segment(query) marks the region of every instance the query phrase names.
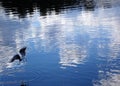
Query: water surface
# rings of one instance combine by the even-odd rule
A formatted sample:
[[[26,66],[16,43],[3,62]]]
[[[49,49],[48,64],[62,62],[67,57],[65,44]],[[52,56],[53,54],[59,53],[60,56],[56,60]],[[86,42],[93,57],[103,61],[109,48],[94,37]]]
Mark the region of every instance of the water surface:
[[[104,0],[100,0],[96,1],[90,0],[90,2],[85,2],[85,0],[69,0],[71,1],[63,0],[52,0],[47,3],[41,0],[27,0],[23,1],[19,0],[0,0],[0,86],[9,86],[13,85],[15,86],[19,86],[23,83],[30,86],[119,86],[120,82],[120,24],[119,26],[120,18],[120,1],[118,0],[112,1]],[[13,63],[9,63],[9,60],[16,54],[17,54],[20,48],[25,46],[27,47],[26,60],[20,63],[16,61]]]

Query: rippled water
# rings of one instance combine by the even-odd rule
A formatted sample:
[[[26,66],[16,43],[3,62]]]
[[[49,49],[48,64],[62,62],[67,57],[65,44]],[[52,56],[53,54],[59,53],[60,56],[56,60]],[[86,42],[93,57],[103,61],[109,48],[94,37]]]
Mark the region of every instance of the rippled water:
[[[120,18],[120,0],[94,0],[96,1],[90,0],[69,0],[71,1],[65,0],[26,0],[22,1],[20,0],[0,0],[0,86],[21,86],[24,84],[31,86],[119,86],[120,82],[120,24],[119,26]],[[9,63],[10,59],[16,54],[17,54],[20,48],[25,46],[27,47],[26,60],[20,63],[16,61],[12,63]]]

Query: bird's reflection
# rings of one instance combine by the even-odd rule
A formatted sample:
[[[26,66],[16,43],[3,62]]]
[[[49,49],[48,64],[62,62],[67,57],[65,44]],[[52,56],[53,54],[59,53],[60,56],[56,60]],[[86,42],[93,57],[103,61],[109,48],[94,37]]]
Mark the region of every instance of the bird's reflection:
[[[22,81],[20,86],[28,86],[28,84],[26,82]]]

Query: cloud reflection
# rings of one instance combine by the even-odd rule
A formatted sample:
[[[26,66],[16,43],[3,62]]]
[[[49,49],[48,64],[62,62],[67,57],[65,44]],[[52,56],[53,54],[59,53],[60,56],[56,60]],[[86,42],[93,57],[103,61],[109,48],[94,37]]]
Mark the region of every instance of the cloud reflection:
[[[1,53],[0,58],[0,72],[1,72],[6,68],[7,64],[9,61],[9,59],[7,58],[9,58],[15,53],[13,48],[12,47],[2,46],[0,44],[0,55]],[[4,51],[3,52],[3,50],[4,50]]]
[[[112,78],[104,79],[100,80],[99,84],[95,84],[94,86],[119,86],[120,82],[120,75],[118,74],[113,74],[115,75],[111,74],[112,75],[108,76]]]
[[[120,66],[119,62],[120,63],[119,57],[118,59],[110,60],[110,62],[108,58],[107,63],[107,64],[102,65],[104,64],[99,65],[99,69],[101,70],[98,71],[99,75],[98,73],[99,79],[94,81],[94,86],[119,86],[120,82],[120,72],[119,67],[120,69],[119,64]]]
[[[89,53],[93,53],[88,49],[91,48],[93,44],[94,46],[98,50],[97,55],[101,56],[102,57],[110,57],[112,56],[117,57],[120,49],[119,46],[120,42],[119,41],[119,23],[118,25],[119,19],[118,15],[115,10],[119,8],[112,8],[107,10],[103,9],[99,9],[93,12],[90,11],[86,12],[84,11],[80,12],[75,10],[69,11],[64,14],[62,14],[56,15],[54,11],[51,12],[52,15],[46,15],[45,17],[41,17],[37,11],[34,12],[32,17],[28,17],[22,20],[21,21],[16,19],[10,18],[8,16],[0,17],[0,34],[1,32],[0,37],[1,42],[0,47],[14,48],[12,52],[13,52],[18,49],[22,46],[27,44],[30,48],[33,42],[32,47],[35,47],[36,50],[40,52],[42,51],[46,52],[50,52],[54,50],[55,49],[59,49],[60,62],[59,63],[63,66],[77,66],[77,64],[81,64],[85,59],[88,55]],[[110,53],[109,50],[106,55],[103,51],[103,50],[107,48],[107,49],[110,49]],[[12,56],[11,55],[4,53],[7,51],[5,49],[1,49],[2,51],[6,51],[2,54],[5,54],[8,56]],[[4,55],[1,56],[2,59]],[[4,20],[4,24],[3,26],[3,22]],[[12,25],[9,27],[7,26]],[[9,33],[7,32],[10,31]],[[8,34],[10,35],[5,35]]]
[[[86,49],[83,48],[85,47],[81,47],[75,44],[65,44],[61,46],[60,51],[60,64],[63,66],[72,66],[76,67],[78,63],[79,64],[83,63],[83,62],[87,54]]]

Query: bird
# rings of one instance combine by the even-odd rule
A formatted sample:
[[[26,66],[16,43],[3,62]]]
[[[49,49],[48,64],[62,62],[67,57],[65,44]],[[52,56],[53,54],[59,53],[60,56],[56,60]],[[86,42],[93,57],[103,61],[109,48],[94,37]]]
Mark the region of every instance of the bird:
[[[26,48],[28,47],[24,47],[19,50],[19,54],[14,55],[10,61],[10,62],[14,62],[15,60],[19,60],[20,63],[24,58],[26,54]]]

